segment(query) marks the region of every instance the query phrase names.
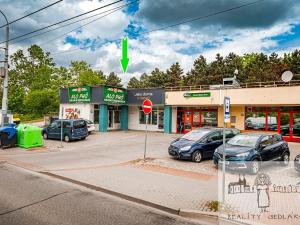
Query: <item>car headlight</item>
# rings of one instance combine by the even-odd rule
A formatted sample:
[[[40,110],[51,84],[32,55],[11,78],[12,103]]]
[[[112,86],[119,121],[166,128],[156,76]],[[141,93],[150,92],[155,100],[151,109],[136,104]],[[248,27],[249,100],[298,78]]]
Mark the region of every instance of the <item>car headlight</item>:
[[[236,157],[240,158],[247,157],[249,154],[249,152],[244,152],[246,153],[241,153],[236,155]]]
[[[190,150],[191,146],[186,146],[181,148],[180,147],[179,152],[184,152]]]

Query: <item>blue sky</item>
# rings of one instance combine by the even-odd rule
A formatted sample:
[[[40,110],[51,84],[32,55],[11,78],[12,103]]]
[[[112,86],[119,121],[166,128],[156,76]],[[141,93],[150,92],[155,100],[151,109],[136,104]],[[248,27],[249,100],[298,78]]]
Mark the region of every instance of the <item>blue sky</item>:
[[[156,66],[164,70],[170,67],[174,62],[179,62],[186,73],[191,69],[196,58],[202,55],[206,57],[208,61],[213,61],[217,52],[226,57],[231,51],[240,55],[253,52],[262,52],[269,54],[276,51],[279,55],[300,48],[300,0],[267,0],[259,2],[253,5],[190,23],[151,33],[146,32],[179,22],[183,20],[207,15],[247,3],[253,2],[255,0],[176,0],[172,1],[162,0],[140,0],[139,4],[135,3],[124,9],[114,12],[87,25],[83,25],[103,15],[94,15],[102,11],[92,13],[95,17],[19,43],[11,45],[11,53],[21,48],[25,50],[32,44],[41,44],[53,39],[54,41],[41,45],[46,51],[58,53],[53,56],[57,64],[66,66],[75,60],[85,60],[94,67],[102,70],[107,73],[111,72],[122,73],[120,64],[121,50],[120,41],[124,36],[128,36],[130,62],[128,74],[124,75],[127,80],[132,76],[140,76],[143,72],[150,73]],[[24,33],[99,7],[114,1],[112,0],[64,0],[64,1],[38,14],[25,19],[11,26],[11,38]],[[14,0],[0,0],[0,4],[10,20],[49,4],[49,0],[30,0],[26,1]],[[106,9],[110,9],[128,3],[135,0],[125,0]],[[63,37],[59,37],[63,33],[73,30],[81,25],[85,26]],[[80,49],[73,52],[67,52],[73,49]],[[3,31],[0,36],[3,40]]]

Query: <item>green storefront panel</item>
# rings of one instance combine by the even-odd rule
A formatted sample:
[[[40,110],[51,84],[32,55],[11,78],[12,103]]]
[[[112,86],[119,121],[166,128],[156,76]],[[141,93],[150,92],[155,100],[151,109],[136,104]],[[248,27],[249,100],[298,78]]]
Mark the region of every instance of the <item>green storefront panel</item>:
[[[110,104],[125,104],[126,96],[126,92],[125,90],[121,88],[111,87],[104,87],[104,99],[103,99],[105,103]]]

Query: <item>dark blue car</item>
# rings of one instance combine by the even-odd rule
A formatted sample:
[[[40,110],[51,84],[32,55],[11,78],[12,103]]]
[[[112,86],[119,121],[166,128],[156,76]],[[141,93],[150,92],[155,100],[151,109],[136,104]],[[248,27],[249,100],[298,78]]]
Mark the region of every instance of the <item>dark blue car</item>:
[[[207,159],[212,158],[215,150],[218,147],[223,143],[223,128],[216,128],[206,127],[208,128],[203,128],[191,131],[183,136],[173,141],[170,145],[168,151],[171,156],[179,159],[192,160],[193,162],[200,163],[203,159]],[[226,139],[228,140],[238,134],[240,130],[234,129],[226,129],[225,131]]]
[[[281,134],[263,133],[243,133],[236,136],[230,140],[225,144],[225,165],[232,169],[244,169],[249,171],[250,173],[255,174],[258,172],[261,165],[260,162],[267,161],[273,161],[277,160],[281,161],[283,165],[288,165],[289,162],[290,152],[287,142],[283,140]],[[223,163],[224,146],[222,145],[216,149],[213,158],[215,165]]]
[[[44,139],[61,139],[61,126],[63,123],[63,133],[62,137],[65,142],[68,142],[74,140],[85,139],[88,135],[88,131],[86,121],[82,119],[65,119],[61,120],[56,120],[51,123],[48,127],[42,130],[42,134]]]

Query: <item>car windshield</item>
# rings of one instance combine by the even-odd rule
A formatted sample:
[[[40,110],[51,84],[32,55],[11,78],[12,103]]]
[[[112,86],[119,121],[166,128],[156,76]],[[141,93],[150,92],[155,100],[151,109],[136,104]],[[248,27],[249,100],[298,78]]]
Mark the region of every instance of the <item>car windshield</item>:
[[[194,130],[196,131],[191,131],[180,138],[192,141],[197,141],[203,137],[211,131],[209,130]]]
[[[84,120],[80,120],[78,121],[74,121],[73,125],[75,129],[80,128],[84,128],[86,126],[86,122]]]
[[[93,122],[89,120],[86,120],[87,124],[93,124]]]
[[[235,145],[249,147],[255,147],[256,144],[258,139],[259,139],[259,136],[249,135],[238,135],[234,137],[227,142],[227,143],[231,145]]]

